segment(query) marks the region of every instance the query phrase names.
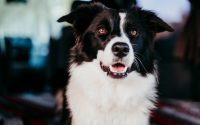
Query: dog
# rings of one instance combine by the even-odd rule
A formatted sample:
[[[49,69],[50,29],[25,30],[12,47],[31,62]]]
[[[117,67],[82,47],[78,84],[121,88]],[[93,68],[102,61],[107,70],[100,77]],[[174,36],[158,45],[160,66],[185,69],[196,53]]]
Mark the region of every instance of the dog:
[[[88,5],[82,5],[70,13],[58,19],[58,22],[67,22],[73,25],[76,37],[75,44],[70,51],[70,57],[69,78],[65,94],[67,107],[64,107],[70,111],[71,125],[148,125],[150,117],[151,110],[154,109],[157,95],[157,89],[156,91],[157,82],[156,59],[153,44],[153,40],[156,33],[167,31],[172,32],[173,28],[166,23],[153,12],[134,6],[128,10],[118,10],[106,7],[106,6],[100,3],[92,3]]]

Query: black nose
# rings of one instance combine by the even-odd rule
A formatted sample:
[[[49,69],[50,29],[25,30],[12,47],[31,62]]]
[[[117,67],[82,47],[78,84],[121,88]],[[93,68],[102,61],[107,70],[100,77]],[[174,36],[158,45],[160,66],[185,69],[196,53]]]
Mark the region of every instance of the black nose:
[[[126,54],[127,56],[129,52],[129,48],[128,44],[120,42],[115,43],[112,47],[112,51],[114,55],[121,58],[126,56]]]

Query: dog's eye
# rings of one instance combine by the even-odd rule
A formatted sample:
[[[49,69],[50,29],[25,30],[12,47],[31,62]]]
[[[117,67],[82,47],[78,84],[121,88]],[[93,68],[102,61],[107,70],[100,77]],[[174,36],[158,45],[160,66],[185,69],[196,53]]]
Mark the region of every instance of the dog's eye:
[[[98,36],[103,36],[108,34],[108,31],[105,26],[100,26],[98,27],[96,32]]]
[[[130,31],[128,32],[131,38],[132,37],[134,38],[138,36],[138,33],[136,29],[130,29],[132,30],[128,30]]]

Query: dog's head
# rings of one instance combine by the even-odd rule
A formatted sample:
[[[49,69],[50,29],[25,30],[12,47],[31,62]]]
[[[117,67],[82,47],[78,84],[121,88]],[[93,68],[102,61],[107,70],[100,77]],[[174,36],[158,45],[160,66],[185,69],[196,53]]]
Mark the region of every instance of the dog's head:
[[[79,64],[85,61],[87,62],[92,61],[96,58],[99,62],[99,65],[104,72],[107,72],[110,77],[115,78],[123,78],[127,76],[130,72],[135,71],[139,72],[143,75],[153,72],[154,67],[153,38],[156,33],[166,31],[173,31],[173,29],[167,24],[153,13],[149,11],[143,10],[135,6],[128,10],[121,10],[119,11],[114,9],[108,8],[103,5],[99,3],[93,3],[93,4],[81,6],[71,13],[60,18],[57,22],[61,22],[65,21],[69,23],[73,24],[75,30],[76,36],[76,44],[72,49],[71,56],[73,62]]]

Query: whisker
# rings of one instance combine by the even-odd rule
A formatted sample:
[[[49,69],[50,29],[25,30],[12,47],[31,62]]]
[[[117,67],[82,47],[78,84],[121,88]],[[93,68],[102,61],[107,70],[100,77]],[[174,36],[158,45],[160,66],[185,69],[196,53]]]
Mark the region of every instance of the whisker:
[[[135,52],[134,53],[136,55],[138,55],[142,57],[144,56],[139,53]]]
[[[158,66],[154,65],[154,74],[156,79],[156,83],[159,84],[159,77],[158,74],[159,76],[158,72],[157,67]]]
[[[135,56],[136,58],[142,66],[147,73],[147,70],[143,63],[141,61],[137,56],[136,54]]]
[[[136,66],[136,67],[140,72],[140,68],[137,60],[137,58],[134,62]]]
[[[131,45],[136,46],[136,44],[131,43]]]

